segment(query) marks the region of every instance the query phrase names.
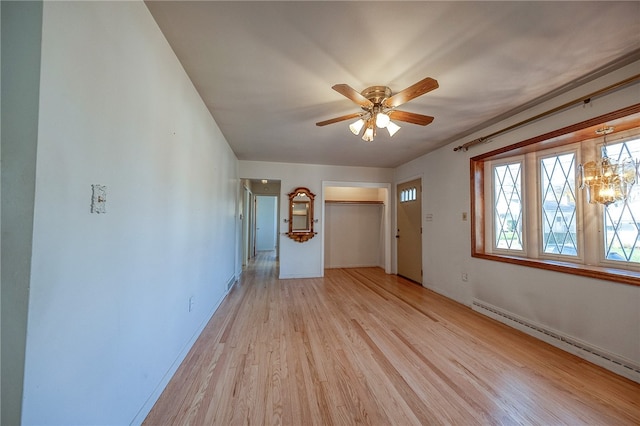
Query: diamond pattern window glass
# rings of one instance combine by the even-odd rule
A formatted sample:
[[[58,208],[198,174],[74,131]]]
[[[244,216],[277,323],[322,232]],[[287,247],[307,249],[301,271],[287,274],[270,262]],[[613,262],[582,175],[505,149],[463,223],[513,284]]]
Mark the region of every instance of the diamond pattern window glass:
[[[578,256],[576,217],[576,198],[575,193],[576,189],[575,152],[540,159],[540,184],[541,202],[540,206],[541,214],[542,249],[543,253],[570,256]]]
[[[615,111],[592,120],[579,123],[484,153],[471,158],[472,257],[602,279],[625,284],[638,285],[640,274],[640,106],[636,105],[630,114],[627,109]],[[581,178],[595,178],[600,177],[614,189],[613,197],[605,193],[598,197],[589,197],[588,187],[581,188]],[[581,169],[590,164],[595,164],[595,171],[583,174]],[[615,129],[605,138],[602,134],[601,129]],[[609,158],[601,168],[603,156]]]
[[[621,201],[604,208],[604,258],[608,260],[640,264],[640,185],[636,184],[632,188],[628,200],[624,202]],[[629,159],[635,162],[637,170],[640,153],[640,139],[635,139],[615,144],[608,144],[606,148],[606,155],[614,161]],[[604,146],[601,153],[605,154]]]
[[[522,164],[519,162],[514,163],[498,165],[493,168],[494,208],[494,244],[496,249],[513,250],[523,251],[522,219],[522,193],[521,178]]]

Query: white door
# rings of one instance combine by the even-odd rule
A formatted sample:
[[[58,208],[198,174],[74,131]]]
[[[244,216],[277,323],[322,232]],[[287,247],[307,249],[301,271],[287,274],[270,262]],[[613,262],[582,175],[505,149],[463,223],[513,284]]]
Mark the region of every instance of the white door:
[[[276,249],[277,227],[277,196],[256,196],[256,251],[268,251]]]

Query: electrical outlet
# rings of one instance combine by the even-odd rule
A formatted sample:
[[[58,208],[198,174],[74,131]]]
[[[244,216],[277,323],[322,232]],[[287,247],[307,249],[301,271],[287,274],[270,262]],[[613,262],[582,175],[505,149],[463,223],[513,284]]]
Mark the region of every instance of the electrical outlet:
[[[464,271],[461,275],[461,278],[463,282],[467,282],[468,280],[468,274],[465,272]]]

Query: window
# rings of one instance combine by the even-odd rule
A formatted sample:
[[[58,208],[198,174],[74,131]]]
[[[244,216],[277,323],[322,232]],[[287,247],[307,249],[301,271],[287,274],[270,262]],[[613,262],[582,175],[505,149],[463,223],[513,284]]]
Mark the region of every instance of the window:
[[[401,191],[400,196],[400,202],[416,201],[417,199],[417,188],[413,187],[412,188],[408,188]]]
[[[519,264],[636,285],[640,285],[640,181],[632,187],[628,200],[605,207],[599,204],[589,204],[577,178],[578,165],[606,155],[615,162],[630,158],[636,171],[640,162],[640,103],[631,107],[621,110],[475,157],[471,159],[472,183],[472,256],[492,260]],[[597,136],[594,131],[605,123],[615,127],[615,132],[604,147],[602,137]]]
[[[493,168],[493,201],[494,221],[493,225],[494,243],[494,248],[501,250],[509,250],[522,251],[523,247],[522,222],[522,198],[521,175],[522,165],[520,162],[498,165]]]
[[[577,230],[576,222],[577,218],[576,193],[576,169],[575,164],[576,154],[572,152],[540,158],[540,178],[539,182],[541,198],[539,204],[541,223],[542,252],[548,254],[556,254],[575,257],[578,255]]]
[[[626,202],[613,204],[604,210],[604,258],[610,260],[640,264],[640,184],[636,183],[631,190],[631,194]],[[615,144],[610,144],[602,148],[602,152],[614,161],[640,159],[640,137]]]

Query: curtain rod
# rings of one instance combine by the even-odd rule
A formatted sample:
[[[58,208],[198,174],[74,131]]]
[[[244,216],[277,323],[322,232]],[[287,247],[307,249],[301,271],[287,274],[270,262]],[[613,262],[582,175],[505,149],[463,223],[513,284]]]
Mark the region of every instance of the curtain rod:
[[[455,147],[453,151],[467,151],[469,147],[482,143],[491,138],[539,119],[558,112],[572,106],[580,103],[587,104],[594,98],[603,95],[607,93],[621,88],[640,79],[640,73],[633,76],[582,97],[573,100],[564,104],[522,121],[490,134],[473,140],[462,145]]]

